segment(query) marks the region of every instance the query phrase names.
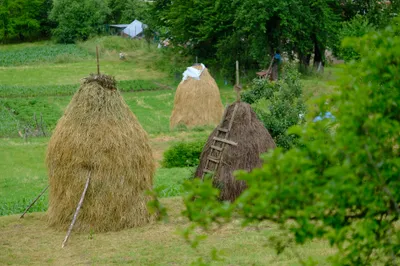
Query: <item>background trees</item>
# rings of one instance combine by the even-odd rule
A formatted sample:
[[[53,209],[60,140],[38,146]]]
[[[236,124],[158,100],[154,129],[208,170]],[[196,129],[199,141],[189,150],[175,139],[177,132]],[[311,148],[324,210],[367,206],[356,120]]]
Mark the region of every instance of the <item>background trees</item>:
[[[36,38],[48,36],[49,30],[49,22],[47,17],[51,7],[51,0],[0,0],[0,39],[2,42],[14,40],[23,41],[28,41]]]
[[[64,43],[71,43],[77,40],[86,40],[89,36],[100,33],[104,26],[106,17],[110,12],[110,10],[105,2],[101,0],[54,0],[53,6],[49,18],[56,23],[56,27],[53,31],[53,36],[56,41]]]

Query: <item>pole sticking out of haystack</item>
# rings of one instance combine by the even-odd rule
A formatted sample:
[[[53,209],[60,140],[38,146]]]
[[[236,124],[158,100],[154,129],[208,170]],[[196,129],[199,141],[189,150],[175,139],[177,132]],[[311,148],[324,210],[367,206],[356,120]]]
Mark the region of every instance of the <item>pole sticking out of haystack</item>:
[[[236,64],[236,84],[238,87],[240,82],[239,81],[239,62],[237,59]]]
[[[69,238],[71,232],[76,221],[76,219],[80,210],[82,204],[88,187],[90,179],[91,172],[89,172],[87,180],[85,185],[84,190],[81,197],[77,207],[75,213],[73,217],[73,219],[70,225],[65,238],[62,244],[62,249],[65,246]]]
[[[236,64],[236,83],[234,87],[234,88],[236,92],[236,101],[239,102],[240,102],[241,98],[240,100],[240,93],[241,89],[239,77],[239,62],[237,59]]]
[[[24,216],[29,210],[36,202],[45,192],[49,187],[49,185],[44,189],[42,191],[35,199],[26,209],[22,215],[19,217],[21,218],[25,217]]]
[[[96,46],[96,51],[97,65],[97,74],[100,75],[100,70],[99,57],[98,46]]]

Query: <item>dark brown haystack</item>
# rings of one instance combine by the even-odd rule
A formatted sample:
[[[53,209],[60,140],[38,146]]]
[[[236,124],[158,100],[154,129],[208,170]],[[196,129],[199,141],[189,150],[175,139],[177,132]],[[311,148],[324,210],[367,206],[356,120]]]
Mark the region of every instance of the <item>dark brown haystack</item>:
[[[215,81],[206,68],[205,68],[202,73],[199,81],[190,77],[186,80],[180,83],[177,88],[174,100],[174,106],[170,120],[170,127],[173,128],[179,125],[184,125],[188,127],[212,125],[217,125],[221,119],[223,112],[223,105],[221,101],[219,89]],[[201,66],[193,66],[194,68],[201,69]]]
[[[249,104],[241,102],[236,102],[227,107],[226,114],[222,122],[210,135],[200,157],[200,163],[195,174],[196,177],[202,177],[209,155],[213,158],[221,158],[219,165],[213,176],[213,185],[221,190],[220,199],[225,200],[234,201],[246,187],[246,183],[243,181],[236,180],[232,173],[236,170],[243,170],[250,171],[254,168],[262,166],[262,161],[259,156],[268,150],[276,147],[275,143],[267,130],[259,120]],[[218,128],[227,129],[234,111],[235,105],[237,105],[237,109],[234,117],[231,129],[227,138],[230,141],[236,142],[237,146],[228,144],[224,144],[225,148],[221,152],[215,149],[210,149],[215,137],[224,138],[224,132],[219,131]],[[214,170],[216,163],[209,161],[207,169]],[[216,142],[215,146],[221,147],[223,142]]]
[[[115,80],[111,77],[103,75],[92,75],[83,81],[82,85],[73,97],[64,114],[58,123],[49,142],[46,161],[48,169],[50,186],[49,207],[47,214],[50,225],[62,229],[66,229],[70,223],[84,188],[85,183],[90,172],[90,183],[74,229],[78,231],[112,231],[146,224],[152,219],[147,209],[148,196],[144,192],[152,188],[153,178],[155,167],[147,135],[129,108],[116,88]]]

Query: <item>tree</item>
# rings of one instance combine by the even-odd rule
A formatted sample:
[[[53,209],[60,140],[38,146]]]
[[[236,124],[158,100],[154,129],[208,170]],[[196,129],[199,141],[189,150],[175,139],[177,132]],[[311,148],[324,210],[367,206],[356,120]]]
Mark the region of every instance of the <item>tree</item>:
[[[203,183],[199,180],[185,184],[188,193],[185,197],[186,210],[184,214],[196,224],[206,228],[215,223],[224,223],[230,220],[233,214],[243,219],[243,225],[258,224],[267,220],[279,224],[284,233],[281,237],[274,237],[273,241],[279,253],[290,245],[290,240],[301,245],[312,239],[326,239],[337,251],[330,261],[336,265],[398,265],[400,255],[400,230],[398,223],[400,216],[400,148],[400,77],[400,18],[396,20],[384,30],[372,33],[356,41],[352,40],[348,45],[352,45],[361,55],[359,62],[355,62],[348,66],[349,78],[343,82],[337,93],[322,100],[317,109],[309,115],[309,118],[335,107],[336,121],[332,122],[324,120],[292,128],[290,132],[299,135],[300,145],[286,152],[279,148],[265,156],[265,163],[261,169],[254,170],[250,173],[242,172],[236,176],[246,181],[249,188],[232,204],[218,202],[218,190],[213,189],[210,180]],[[193,226],[186,234],[188,240]]]
[[[71,43],[77,40],[86,40],[89,36],[100,33],[104,26],[104,23],[107,15],[110,11],[105,2],[101,0],[55,0],[50,15],[50,19],[54,21],[57,25],[53,32],[53,36],[58,42],[65,43]]]
[[[275,50],[279,48],[293,58],[296,53],[305,67],[310,64],[310,60],[313,53],[315,54],[315,66],[324,60],[325,48],[330,45],[330,40],[335,40],[337,19],[337,15],[332,8],[336,6],[336,1],[330,0],[261,0],[243,0],[217,1],[179,0],[173,1],[157,0],[153,8],[154,18],[154,24],[169,28],[169,36],[175,44],[187,47],[188,52],[220,67],[224,73],[229,73],[233,76],[234,61],[240,60],[242,69],[263,68],[267,67]]]
[[[49,5],[46,5],[47,0],[15,0],[11,1],[7,0],[0,0],[0,35],[2,40],[8,40],[17,39],[20,41],[36,38],[46,31],[41,27],[47,20],[47,13],[45,19],[42,15],[49,10]]]
[[[122,19],[122,14],[126,6],[126,0],[108,0],[107,3],[108,8],[109,6],[110,12],[107,18],[107,22],[109,23],[113,23],[117,24],[122,23],[121,17]]]

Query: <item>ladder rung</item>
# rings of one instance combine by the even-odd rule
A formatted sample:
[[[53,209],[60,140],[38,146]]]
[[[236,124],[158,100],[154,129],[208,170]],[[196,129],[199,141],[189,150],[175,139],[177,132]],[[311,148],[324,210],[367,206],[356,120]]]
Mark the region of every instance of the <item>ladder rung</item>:
[[[226,132],[226,133],[230,130],[223,128],[219,127],[218,129],[219,131]]]
[[[229,140],[223,139],[217,137],[213,137],[214,140],[218,141],[232,145],[237,146],[237,143]]]
[[[219,163],[219,159],[211,156],[208,156],[207,159],[213,162],[218,163]]]
[[[223,149],[224,148],[220,147],[212,145],[211,148],[212,149],[219,150],[217,151],[222,151]]]
[[[203,172],[207,173],[214,174],[214,171],[209,170],[207,169],[203,169]]]

